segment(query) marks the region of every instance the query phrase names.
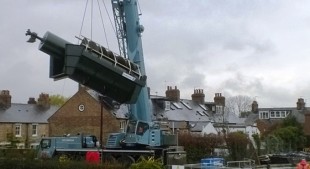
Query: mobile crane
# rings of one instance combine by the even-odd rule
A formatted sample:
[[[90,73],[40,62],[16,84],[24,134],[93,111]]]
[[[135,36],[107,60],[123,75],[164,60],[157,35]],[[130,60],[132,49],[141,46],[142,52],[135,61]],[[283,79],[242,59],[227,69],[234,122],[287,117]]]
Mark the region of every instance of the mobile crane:
[[[103,156],[107,155],[116,158],[120,158],[125,156],[132,161],[136,160],[140,155],[154,155],[158,157],[163,156],[167,157],[167,153],[184,156],[184,151],[180,150],[176,145],[177,141],[176,135],[160,129],[160,123],[152,119],[152,113],[150,107],[150,100],[146,83],[146,74],[143,55],[141,35],[144,29],[140,24],[136,0],[111,0],[116,28],[118,42],[120,51],[120,56],[115,53],[85,37],[82,38],[81,44],[77,45],[72,44],[53,34],[47,31],[41,39],[35,32],[27,31],[26,34],[30,36],[29,42],[33,42],[38,38],[41,42],[38,49],[50,55],[50,78],[57,80],[67,77],[121,103],[130,104],[130,116],[125,133],[112,133],[109,135],[105,149],[100,150]],[[62,151],[61,149],[54,148],[53,152]],[[53,156],[52,152],[44,152]],[[79,153],[86,150],[79,149]],[[49,148],[52,146],[43,146]],[[65,151],[74,151],[67,149]]]

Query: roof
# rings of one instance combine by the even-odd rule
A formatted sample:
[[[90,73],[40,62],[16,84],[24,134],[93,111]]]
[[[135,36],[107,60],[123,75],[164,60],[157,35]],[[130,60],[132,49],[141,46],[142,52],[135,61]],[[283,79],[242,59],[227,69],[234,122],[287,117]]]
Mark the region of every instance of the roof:
[[[297,110],[297,108],[295,107],[275,107],[271,108],[259,108],[258,111],[266,111],[270,112],[271,111],[288,111],[290,112],[289,116],[294,116],[299,123],[304,123],[305,121],[305,116],[304,116],[308,111],[310,108],[308,107],[302,110]],[[245,123],[247,124],[251,124],[255,123],[255,121],[259,119],[259,113],[252,113],[254,112],[250,113],[248,117],[246,118]],[[278,121],[284,119],[282,118],[270,118],[268,119],[262,119],[260,120],[267,121]]]
[[[216,113],[212,114],[211,119],[212,117],[212,121],[216,123],[222,123],[239,124],[244,124],[245,122],[245,118],[241,118],[236,115],[235,113],[229,112],[224,112],[224,115],[220,114],[221,113]],[[223,118],[224,116],[224,120],[223,122]]]
[[[182,99],[180,102],[175,102],[164,100],[152,99],[152,104],[153,114],[157,116],[157,118],[160,117],[168,119],[170,121],[184,121],[195,122],[199,121],[202,122],[206,122],[210,121],[209,116],[209,111],[206,107],[191,100]],[[166,107],[167,101],[170,106]]]
[[[99,102],[100,101],[99,98],[102,97],[102,100],[105,105],[109,107],[112,114],[113,115],[117,118],[120,119],[128,119],[128,106],[127,104],[123,104],[121,105],[117,102],[112,99],[112,98],[102,95],[99,93],[91,89],[87,89],[89,90],[86,90],[89,95],[95,99],[95,100]]]
[[[48,123],[48,118],[52,116],[59,108],[58,106],[52,106],[52,105],[47,109],[43,109],[39,108],[36,104],[22,104],[12,103],[10,108],[6,109],[1,109],[0,112],[0,122],[11,123]]]

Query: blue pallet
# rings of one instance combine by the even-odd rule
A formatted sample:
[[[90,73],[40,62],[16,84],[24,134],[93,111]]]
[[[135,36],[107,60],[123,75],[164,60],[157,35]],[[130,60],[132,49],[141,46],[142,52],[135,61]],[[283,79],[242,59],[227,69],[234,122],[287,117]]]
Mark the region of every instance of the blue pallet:
[[[222,158],[204,158],[206,159],[201,159],[201,168],[205,169],[216,168],[216,167],[220,167],[224,166],[224,159]]]

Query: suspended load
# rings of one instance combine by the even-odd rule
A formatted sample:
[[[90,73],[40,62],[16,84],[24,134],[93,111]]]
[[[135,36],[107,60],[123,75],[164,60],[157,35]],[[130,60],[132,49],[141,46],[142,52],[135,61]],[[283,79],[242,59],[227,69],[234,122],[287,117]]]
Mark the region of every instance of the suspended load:
[[[146,86],[146,76],[140,73],[138,65],[122,57],[115,54],[104,47],[84,37],[80,45],[74,45],[49,32],[46,32],[43,38],[38,37],[35,33],[31,33],[29,29],[26,34],[41,40],[39,47],[40,50],[50,55],[50,77],[56,80],[67,77],[94,90],[115,100],[121,103],[135,103],[142,87]]]

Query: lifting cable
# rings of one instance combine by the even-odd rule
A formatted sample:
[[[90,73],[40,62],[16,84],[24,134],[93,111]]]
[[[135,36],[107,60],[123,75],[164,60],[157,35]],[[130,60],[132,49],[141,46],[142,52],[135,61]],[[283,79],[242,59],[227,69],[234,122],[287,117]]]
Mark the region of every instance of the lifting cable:
[[[100,14],[101,21],[104,32],[105,38],[107,44],[107,48],[109,49],[109,45],[107,37],[107,35],[105,27],[103,20],[103,18],[99,2],[99,0],[97,0],[98,5]],[[106,10],[106,12],[110,20],[110,17],[107,10],[106,6],[103,0],[102,1]],[[112,25],[112,27],[114,31],[114,27]]]
[[[92,40],[92,33],[93,27],[92,29],[93,23],[93,0],[91,0],[91,21],[90,25],[91,23],[90,27],[91,25],[91,30],[90,31],[91,35],[90,39]]]
[[[81,35],[84,23],[86,12],[88,4],[88,0],[86,2],[86,3],[83,16],[82,21],[82,22],[80,30],[79,37],[81,37]],[[80,40],[81,39],[78,39],[78,45]]]
[[[115,24],[113,24],[110,16],[105,3],[104,0],[102,0],[102,2],[103,4],[108,17],[111,25],[114,33],[115,33],[115,37],[117,37],[116,27],[115,29],[114,25]],[[106,39],[107,43],[108,43],[108,42]],[[107,38],[106,34],[105,35]],[[108,48],[109,50],[109,45]]]
[[[104,33],[105,39],[107,45],[107,49],[110,49],[109,44],[107,36],[106,27],[104,23],[104,21],[100,5],[99,0],[97,0],[97,3],[100,15],[101,22]],[[90,5],[91,11],[90,16],[91,14],[90,23],[90,40],[92,40],[93,34],[93,4],[93,0],[91,0]],[[87,0],[85,6],[83,15],[82,22],[80,30],[79,37],[83,36],[82,35],[83,27],[84,27],[84,23],[87,11],[89,1]],[[102,2],[103,4],[108,17],[111,25],[112,25],[113,32],[115,32],[115,29],[112,23],[112,21],[108,11],[105,3],[104,0],[102,0]],[[80,40],[78,37],[78,44]]]

